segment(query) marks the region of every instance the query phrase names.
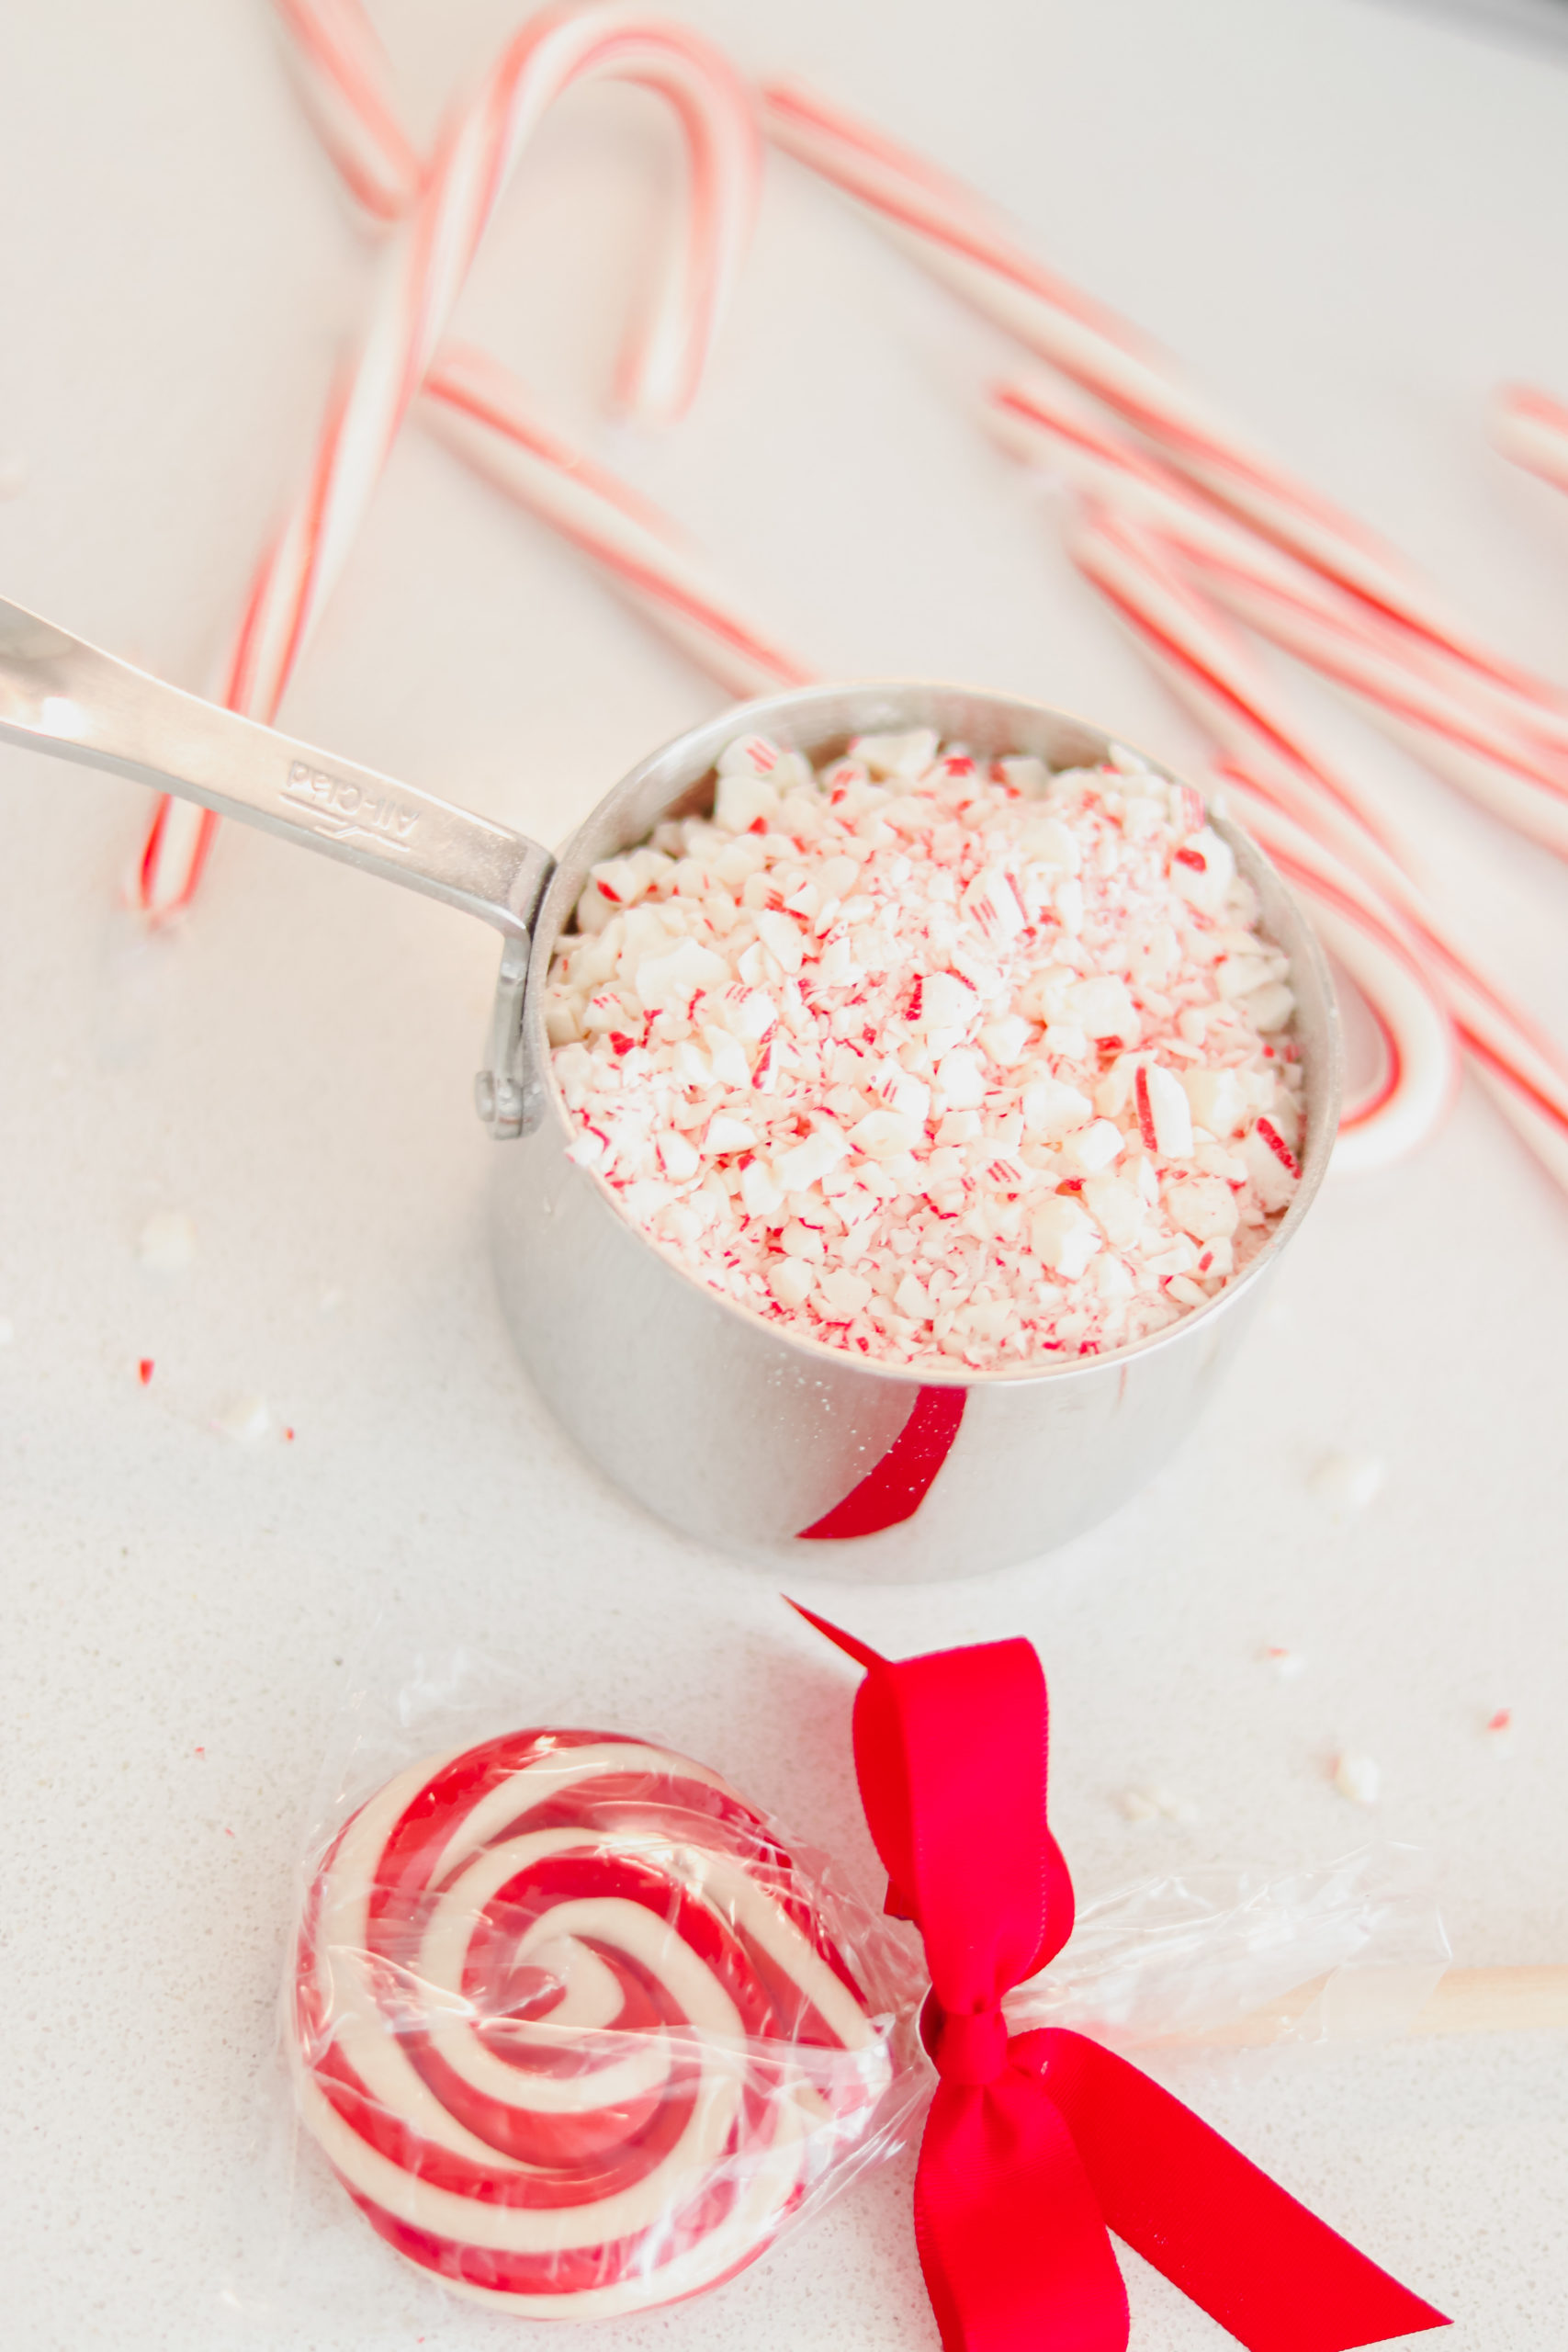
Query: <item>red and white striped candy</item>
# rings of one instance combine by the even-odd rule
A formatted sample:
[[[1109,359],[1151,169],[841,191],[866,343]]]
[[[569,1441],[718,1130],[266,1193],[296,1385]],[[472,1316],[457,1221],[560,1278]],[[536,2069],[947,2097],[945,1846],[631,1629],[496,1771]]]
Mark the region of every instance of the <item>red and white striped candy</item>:
[[[1336,1174],[1358,1174],[1394,1164],[1420,1147],[1446,1115],[1460,1078],[1459,1041],[1422,946],[1392,906],[1279,805],[1279,797],[1229,763],[1216,771],[1227,812],[1247,830],[1309,907],[1314,929],[1343,971],[1355,982],[1380,1035],[1382,1066],[1371,1089],[1344,1105],[1332,1163]]]
[[[291,2058],[301,2115],[345,2188],[383,2238],[460,2293],[527,2316],[586,2321],[660,2305],[714,2285],[756,2258],[817,2177],[862,2135],[892,2077],[886,2047],[795,1864],[761,1819],[714,1773],[677,1755],[605,1733],[532,1730],[419,1764],[387,1785],[350,1819],[325,1856],[305,1902],[293,1963]]]
[[[767,631],[739,610],[733,598],[666,515],[563,439],[536,415],[517,379],[480,351],[446,345],[423,384],[420,419],[469,464],[593,560],[618,592],[707,673],[740,699],[808,680],[807,669]]]
[[[1037,377],[995,385],[985,415],[995,438],[1027,463],[1043,464],[1089,500],[1157,533],[1227,609],[1356,699],[1371,717],[1427,765],[1515,827],[1561,854],[1568,855],[1568,710],[1554,712],[1455,662],[1434,645],[1313,571],[1201,498],[1187,484],[1055,384]]]
[[[1410,877],[1402,844],[1373,838],[1362,813],[1366,804],[1301,737],[1278,694],[1250,662],[1246,649],[1173,559],[1161,537],[1125,518],[1095,514],[1076,537],[1073,553],[1135,635],[1149,658],[1224,750],[1246,783],[1243,819],[1327,919],[1324,928],[1380,1021],[1399,1081],[1375,1103],[1352,1107],[1351,1134],[1337,1167],[1362,1169],[1403,1157],[1442,1114],[1451,1092],[1451,1034],[1455,1029],[1474,1073],[1551,1174],[1568,1187],[1568,1066],[1560,1047],[1472,963]],[[1424,1013],[1411,993],[1419,978],[1431,1001]]]
[[[1454,687],[1523,707],[1560,742],[1568,715],[1568,695],[1484,645],[1407,564],[1364,526],[1269,459],[1184,380],[1174,360],[1130,323],[1045,269],[1009,234],[979,196],[869,125],[793,83],[772,85],[763,91],[764,127],[776,144],[866,206],[877,223],[927,269],[1003,330],[1100,400],[1193,483],[1442,664]]]
[[[1525,385],[1515,384],[1502,387],[1494,399],[1491,416],[1491,436],[1495,447],[1506,457],[1560,489],[1568,492],[1568,405],[1540,390]]]
[[[372,221],[387,225],[402,217],[413,205],[425,179],[425,166],[400,120],[389,60],[358,0],[273,0],[285,40],[285,54],[305,107],[327,152],[359,206]]]
[[[229,707],[269,721],[347,556],[398,433],[434,361],[448,321],[512,172],[544,113],[567,88],[598,79],[626,80],[655,91],[672,107],[688,145],[690,198],[686,235],[676,243],[661,299],[623,360],[617,388],[625,405],[650,416],[680,413],[694,390],[749,238],[760,179],[760,146],[749,92],[722,54],[686,28],[617,6],[540,11],[507,46],[473,98],[451,121],[390,254],[383,295],[363,349],[328,402],[308,480],[258,570],[227,673],[222,697]],[[364,96],[377,51],[348,0],[330,9],[300,3],[282,17],[294,35],[311,91],[336,90],[344,104],[328,141],[372,212],[394,202],[409,174],[385,140],[380,98]],[[154,921],[178,912],[193,897],[216,829],[216,819],[164,798],[160,802],[141,861],[134,896]],[[360,139],[378,167],[356,169],[349,161]]]

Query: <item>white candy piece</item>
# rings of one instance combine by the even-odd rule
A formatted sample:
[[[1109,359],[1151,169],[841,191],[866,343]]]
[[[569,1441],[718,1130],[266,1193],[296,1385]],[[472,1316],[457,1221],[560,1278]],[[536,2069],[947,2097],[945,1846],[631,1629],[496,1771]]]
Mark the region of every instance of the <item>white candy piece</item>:
[[[1280,1681],[1289,1681],[1298,1679],[1306,1670],[1307,1661],[1304,1657],[1284,1645],[1269,1645],[1261,1655],[1262,1661]]]
[[[1162,1787],[1130,1787],[1121,1792],[1118,1802],[1124,1817],[1131,1821],[1142,1824],[1163,1818],[1190,1825],[1200,1817],[1198,1808],[1188,1799]]]
[[[1004,866],[989,866],[968,886],[962,902],[969,918],[987,942],[1005,944],[1025,928],[1026,917],[1012,878]]]
[[[1267,1214],[1284,1209],[1294,1196],[1300,1175],[1281,1158],[1280,1143],[1270,1139],[1268,1132],[1273,1122],[1257,1121],[1242,1144],[1240,1155],[1255,1194]]]
[[[774,1175],[787,1194],[805,1192],[838,1167],[850,1153],[851,1146],[844,1133],[826,1120],[799,1145],[781,1155],[774,1162]]]
[[[1227,1069],[1199,1068],[1184,1070],[1179,1080],[1187,1097],[1192,1120],[1221,1141],[1235,1134],[1247,1115],[1248,1105],[1236,1073]]]
[[[1122,1131],[1111,1119],[1100,1118],[1073,1132],[1066,1139],[1064,1156],[1074,1173],[1092,1174],[1111,1165],[1122,1152],[1124,1140]]]
[[[1021,1092],[1021,1114],[1026,1133],[1054,1141],[1089,1121],[1094,1106],[1089,1098],[1074,1087],[1052,1077],[1030,1082]]]
[[[756,1131],[744,1121],[723,1114],[716,1114],[709,1123],[705,1138],[705,1149],[709,1156],[727,1155],[751,1148],[757,1141]]]
[[[950,1049],[938,1065],[933,1100],[939,1109],[964,1110],[976,1108],[986,1099],[987,1084],[983,1063],[979,1055],[970,1048],[960,1046]]]
[[[1155,1136],[1155,1148],[1163,1160],[1190,1158],[1193,1149],[1192,1115],[1188,1097],[1179,1080],[1171,1071],[1158,1065],[1148,1065],[1142,1075]]]
[[[872,1295],[871,1284],[861,1276],[844,1269],[834,1269],[825,1273],[817,1285],[816,1295],[826,1318],[831,1321],[849,1321],[863,1308]]]
[[[1088,1215],[1071,1197],[1055,1193],[1034,1211],[1030,1226],[1031,1247],[1043,1265],[1072,1279],[1078,1277],[1101,1246],[1100,1237]]]
[[[1336,1758],[1332,1776],[1335,1788],[1347,1800],[1366,1807],[1373,1806],[1378,1803],[1381,1781],[1381,1770],[1375,1760],[1365,1755],[1345,1751]]]
[[[1104,1172],[1090,1176],[1086,1182],[1081,1197],[1112,1249],[1122,1250],[1134,1247],[1145,1223],[1145,1204],[1136,1186],[1121,1177]]]
[[[154,1272],[168,1274],[183,1272],[194,1262],[197,1250],[196,1227],[188,1216],[174,1212],[163,1212],[149,1218],[142,1227],[138,1239],[138,1255],[141,1263]]]
[[[915,729],[905,733],[865,736],[857,739],[852,746],[852,755],[863,763],[873,776],[898,776],[911,779],[924,775],[937,755],[938,738],[932,729]]]
[[[271,1410],[265,1399],[258,1395],[242,1395],[231,1400],[215,1418],[213,1425],[218,1430],[242,1443],[255,1443],[267,1437],[272,1426]]]
[[[1229,1185],[1218,1178],[1196,1177],[1176,1180],[1164,1187],[1164,1200],[1168,1216],[1179,1229],[1194,1238],[1205,1240],[1214,1237],[1227,1237],[1235,1232],[1240,1218],[1237,1204]]]
[[[797,1259],[785,1257],[775,1261],[769,1271],[767,1278],[773,1295],[781,1306],[792,1310],[798,1310],[806,1305],[815,1287],[815,1278],[808,1265]]]
[[[923,978],[919,1012],[910,1014],[910,1026],[928,1034],[949,1029],[964,1030],[979,1011],[979,1001],[973,986],[951,972],[935,972]]]
[[[916,1121],[889,1110],[869,1113],[849,1131],[851,1142],[862,1152],[875,1160],[890,1159],[911,1149],[919,1137],[920,1129]]]
[[[1313,1472],[1310,1483],[1314,1494],[1337,1515],[1348,1516],[1364,1510],[1380,1494],[1386,1479],[1386,1465],[1378,1456],[1370,1453],[1348,1452],[1327,1454]]]
[[[663,954],[646,956],[637,965],[635,985],[643,1007],[651,1013],[672,1009],[687,1011],[697,993],[723,987],[731,976],[723,957],[691,940],[684,940]]]
[[[1197,910],[1212,916],[1221,913],[1235,871],[1234,854],[1221,837],[1206,825],[1185,842],[1171,866],[1171,882],[1177,892]]]
[[[1125,983],[1113,976],[1082,979],[1072,988],[1068,999],[1070,1013],[1088,1037],[1097,1040],[1116,1037],[1124,1047],[1137,1045],[1141,1033],[1141,1020]]]
[[[683,1182],[697,1174],[701,1167],[701,1157],[685,1136],[672,1131],[659,1138],[658,1152],[667,1175],[675,1182]]]

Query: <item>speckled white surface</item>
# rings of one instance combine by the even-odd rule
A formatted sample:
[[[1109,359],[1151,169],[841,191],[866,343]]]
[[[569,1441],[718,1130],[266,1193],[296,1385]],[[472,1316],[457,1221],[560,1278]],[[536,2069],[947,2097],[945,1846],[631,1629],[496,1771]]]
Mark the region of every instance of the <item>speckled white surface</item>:
[[[479,928],[246,833],[225,837],[199,913],[177,937],[140,943],[111,907],[143,814],[132,788],[5,753],[0,889],[0,1544],[5,1865],[0,2304],[16,2351],[202,2352],[227,2334],[288,2352],[501,2345],[513,2331],[481,2313],[438,2314],[378,2255],[349,2298],[319,2238],[301,2243],[285,2310],[238,2319],[223,2300],[253,2267],[265,2171],[253,2133],[299,1823],[357,1645],[378,1611],[394,1639],[487,1638],[532,1661],[519,1708],[646,1729],[702,1755],[872,1878],[847,1754],[848,1679],[758,1582],[636,1516],[566,1449],[511,1359],[485,1256],[487,1144],[467,1109],[492,963]],[[1021,1631],[1038,1640],[1054,1690],[1056,1827],[1085,1890],[1174,1860],[1321,1861],[1375,1830],[1432,1850],[1461,1962],[1568,1960],[1562,1338],[1568,1317],[1568,1211],[1471,1093],[1408,1174],[1329,1193],[1217,1414],[1156,1487],[1062,1556],[966,1587],[814,1595],[890,1650]],[[1568,389],[1561,228],[1568,198],[1568,74],[1411,17],[1337,0],[1024,5],[692,1],[750,64],[798,71],[931,146],[1015,207],[1049,256],[1163,334],[1305,470],[1376,517],[1520,650],[1550,662],[1568,612],[1568,511],[1486,456],[1477,416],[1488,383],[1516,372]],[[0,459],[22,482],[0,514],[0,587],[191,685],[206,683],[367,269],[275,64],[260,0],[58,0],[13,24],[0,91]],[[991,346],[817,190],[773,173],[754,268],[698,418],[665,444],[592,424],[646,188],[669,162],[644,101],[572,100],[546,129],[463,317],[695,531],[823,670],[946,672],[1069,704],[1178,758],[1190,743],[961,412]],[[556,837],[634,758],[716,701],[549,541],[411,439],[287,710],[295,729]],[[1341,2052],[1186,2078],[1187,2094],[1292,2188],[1456,2315],[1463,2352],[1523,2352],[1560,2341],[1568,2282],[1568,2050],[1524,2038]],[[865,2184],[719,2297],[616,2330],[622,2347],[933,2347],[897,2170]],[[1568,1034],[1568,878],[1325,717],[1427,821],[1434,876],[1500,970]],[[502,0],[389,0],[375,12],[423,107],[514,17]],[[1160,2281],[1130,2262],[1137,2343],[1183,2352],[1222,2338]],[[1335,1451],[1379,1457],[1382,1491],[1348,1516],[1312,1474]],[[197,1254],[183,1273],[143,1265],[137,1238],[155,1213],[190,1216]],[[1370,1820],[1329,1785],[1342,1747],[1379,1761],[1382,1801]],[[1123,1790],[1174,1790],[1197,1817],[1129,1822]],[[258,1396],[273,1429],[246,1444],[212,1423]],[[1284,1682],[1258,1662],[1272,1642],[1309,1661]],[[1517,1721],[1509,1753],[1482,1729],[1499,1706]]]

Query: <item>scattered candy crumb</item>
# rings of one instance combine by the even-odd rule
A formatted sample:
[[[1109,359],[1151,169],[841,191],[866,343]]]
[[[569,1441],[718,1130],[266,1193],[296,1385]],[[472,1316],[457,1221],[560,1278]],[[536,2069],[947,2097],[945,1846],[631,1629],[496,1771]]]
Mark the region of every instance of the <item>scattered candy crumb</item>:
[[[291,1426],[285,1426],[282,1430],[282,1436],[285,1442],[291,1443],[295,1441],[295,1429]]]
[[[249,1395],[236,1397],[215,1418],[214,1428],[241,1442],[256,1442],[267,1435],[271,1428],[271,1413],[265,1399],[258,1396]]]
[[[1337,1757],[1333,1770],[1333,1783],[1337,1792],[1350,1802],[1371,1808],[1378,1803],[1381,1780],[1380,1768],[1374,1759],[1367,1756],[1347,1752]]]
[[[154,1359],[143,1358],[138,1361],[138,1375],[141,1385],[145,1387],[151,1384],[155,1367]]]
[[[1271,1645],[1266,1646],[1261,1655],[1262,1662],[1269,1667],[1278,1679],[1284,1681],[1295,1679],[1306,1670],[1307,1661],[1304,1656],[1283,1645]]]
[[[197,1758],[205,1759],[206,1751],[204,1746],[197,1746],[193,1751],[194,1755]]]
[[[1349,1515],[1366,1509],[1382,1490],[1387,1472],[1382,1459],[1369,1453],[1329,1453],[1316,1467],[1310,1481],[1313,1493],[1337,1515]]]
[[[1484,1727],[1484,1735],[1495,1754],[1506,1754],[1511,1752],[1515,1740],[1515,1728],[1512,1709],[1503,1707],[1490,1716]]]
[[[1163,1818],[1185,1824],[1195,1822],[1199,1818],[1198,1809],[1191,1801],[1162,1787],[1132,1787],[1121,1792],[1118,1803],[1123,1816],[1130,1821],[1143,1823]]]
[[[196,1255],[196,1228],[190,1217],[178,1213],[160,1213],[148,1219],[138,1238],[138,1255],[141,1263],[155,1272],[178,1273],[188,1269]]]
[[[553,959],[544,1004],[556,1081],[575,1135],[570,1155],[608,1186],[632,1222],[705,1283],[791,1334],[899,1363],[1007,1371],[1056,1353],[1092,1354],[1144,1340],[1213,1297],[1262,1250],[1299,1182],[1302,1081],[1286,958],[1258,929],[1258,901],[1193,793],[1121,755],[1108,767],[1052,773],[1033,756],[977,760],[928,730],[861,738],[822,769],[758,736],[737,739],[720,757],[713,817],[665,820],[646,845],[595,865]]]

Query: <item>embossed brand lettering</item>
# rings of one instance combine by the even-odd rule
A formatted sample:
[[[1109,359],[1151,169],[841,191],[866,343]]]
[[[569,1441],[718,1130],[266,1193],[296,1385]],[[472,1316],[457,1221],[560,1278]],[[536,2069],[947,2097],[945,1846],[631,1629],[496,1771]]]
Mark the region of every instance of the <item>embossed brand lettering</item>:
[[[321,830],[341,837],[362,832],[379,835],[395,846],[406,845],[418,824],[418,814],[388,794],[377,794],[349,780],[296,760],[290,766],[284,788],[286,796],[316,810],[324,820]]]

